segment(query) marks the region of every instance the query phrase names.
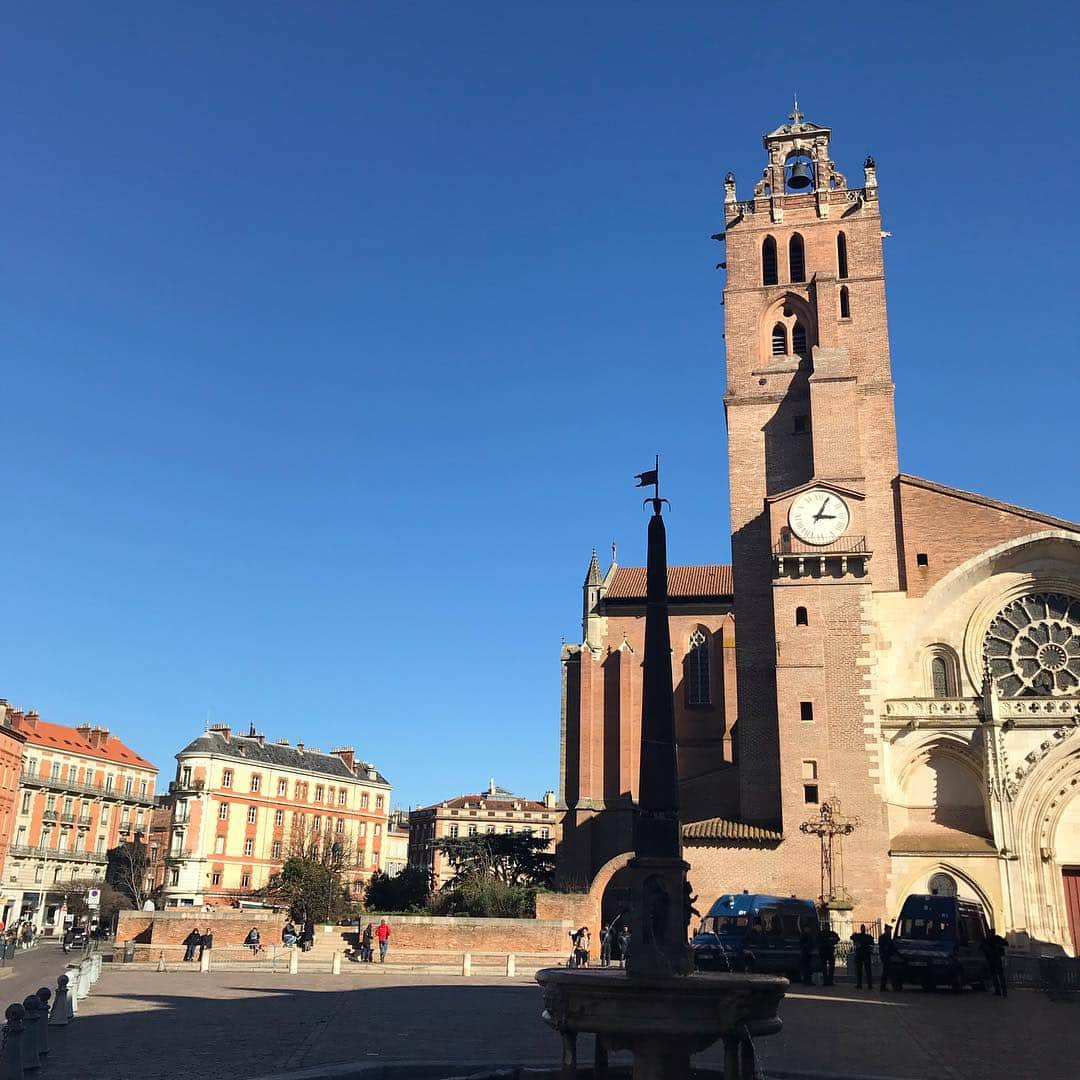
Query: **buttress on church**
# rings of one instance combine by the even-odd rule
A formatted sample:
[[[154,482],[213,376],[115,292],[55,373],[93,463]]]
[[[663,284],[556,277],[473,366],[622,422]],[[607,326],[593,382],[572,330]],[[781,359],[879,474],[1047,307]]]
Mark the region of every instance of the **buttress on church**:
[[[726,284],[723,292],[732,564],[669,568],[670,613],[684,849],[699,907],[732,890],[816,897],[849,909],[856,922],[895,918],[907,894],[952,892],[981,901],[994,925],[1016,944],[1033,941],[1080,949],[1080,525],[899,471],[883,262],[883,235],[875,161],[866,158],[862,187],[850,187],[830,156],[831,130],[808,121],[796,109],[789,122],[763,136],[767,163],[750,199],[738,199],[734,176],[725,179]],[[603,885],[632,850],[632,811],[638,778],[645,601],[644,567],[601,566],[594,553],[583,587],[583,642],[563,645],[561,801],[567,807],[559,858],[565,878]],[[854,827],[834,856],[834,889],[822,884],[820,838],[800,830],[827,802]]]

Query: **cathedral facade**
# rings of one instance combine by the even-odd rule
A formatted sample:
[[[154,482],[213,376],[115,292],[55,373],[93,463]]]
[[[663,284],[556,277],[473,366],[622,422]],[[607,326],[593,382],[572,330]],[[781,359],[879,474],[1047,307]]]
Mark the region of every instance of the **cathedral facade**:
[[[807,121],[796,109],[789,122],[764,136],[766,166],[749,199],[739,200],[733,175],[725,179],[726,286],[724,292],[732,565],[670,568],[669,590],[684,843],[694,889],[706,904],[722,893],[742,890],[819,897],[860,920],[893,919],[909,893],[951,892],[981,900],[995,926],[1020,943],[1027,939],[1080,949],[1080,525],[899,471],[876,165],[867,157],[861,187],[851,187],[830,156],[831,130]],[[644,617],[644,568],[611,565],[603,572],[594,553],[584,584],[583,641],[563,648],[561,797],[567,808],[559,861],[569,881],[602,883],[628,855],[638,766]],[[835,846],[832,887],[823,879],[820,837],[799,827],[819,819],[825,805],[852,825]]]

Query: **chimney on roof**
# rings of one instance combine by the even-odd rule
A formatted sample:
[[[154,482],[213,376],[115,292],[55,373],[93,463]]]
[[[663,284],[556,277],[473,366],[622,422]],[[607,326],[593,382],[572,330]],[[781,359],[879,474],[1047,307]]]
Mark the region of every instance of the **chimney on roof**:
[[[353,747],[339,747],[331,751],[332,755],[338,756],[344,763],[350,772],[354,771],[354,764],[355,752]]]
[[[556,796],[554,791],[550,790],[544,792],[542,801],[544,806],[548,808],[553,808],[556,804]]]
[[[96,726],[90,730],[87,740],[92,747],[104,750],[108,743],[110,733],[109,729]]]
[[[22,711],[12,706],[8,705],[6,708],[4,723],[16,731],[22,731],[25,727],[25,717]]]
[[[83,723],[76,726],[75,731],[85,740],[89,741],[91,730],[91,725],[87,723]]]
[[[303,741],[299,740],[296,744],[296,748],[301,754],[304,750],[304,745]]]
[[[257,742],[261,746],[263,746],[265,742],[265,735],[256,730],[253,723],[249,723],[249,730],[246,734],[245,737]]]
[[[281,738],[276,741],[275,745],[288,747],[290,746],[289,739]]]
[[[24,722],[29,729],[33,731],[37,729],[37,725],[40,717],[36,710],[28,710],[24,716]]]
[[[224,739],[228,740],[231,736],[231,727],[227,724],[219,723],[210,726],[209,731],[213,733],[217,733],[222,735]]]
[[[496,784],[494,778],[489,778],[489,786],[487,794],[493,796],[496,794],[497,790]]]

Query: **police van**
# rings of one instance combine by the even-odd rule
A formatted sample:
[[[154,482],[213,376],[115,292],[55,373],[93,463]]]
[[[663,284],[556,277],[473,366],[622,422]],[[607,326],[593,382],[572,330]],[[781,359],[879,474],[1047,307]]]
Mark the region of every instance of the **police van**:
[[[696,968],[701,970],[744,971],[783,974],[797,980],[800,972],[800,938],[806,928],[814,934],[813,971],[821,970],[817,947],[819,921],[815,903],[809,899],[745,893],[722,895],[709,910],[691,941],[691,948]]]

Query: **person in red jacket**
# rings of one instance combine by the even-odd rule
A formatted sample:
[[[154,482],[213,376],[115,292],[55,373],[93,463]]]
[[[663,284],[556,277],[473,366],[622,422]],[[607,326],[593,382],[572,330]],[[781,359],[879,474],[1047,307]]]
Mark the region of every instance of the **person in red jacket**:
[[[380,963],[384,963],[387,953],[391,929],[384,917],[376,930],[376,936],[378,941],[380,953]]]

